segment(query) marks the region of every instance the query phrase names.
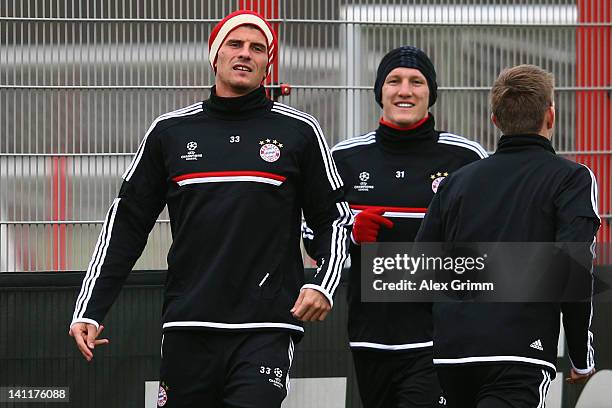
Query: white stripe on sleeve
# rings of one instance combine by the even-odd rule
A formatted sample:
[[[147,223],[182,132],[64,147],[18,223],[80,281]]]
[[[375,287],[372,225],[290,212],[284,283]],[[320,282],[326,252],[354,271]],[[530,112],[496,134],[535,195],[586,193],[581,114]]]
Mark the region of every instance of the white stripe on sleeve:
[[[317,120],[312,116],[286,105],[275,102],[272,111],[287,116],[297,119],[306,123],[312,128],[316,136],[322,158],[328,179],[333,190],[340,188],[343,184],[333,160],[323,133]]]
[[[117,197],[113,202],[110,208],[99,238],[97,247],[89,266],[86,276],[82,284],[81,291],[78,298],[73,318],[78,319],[82,318],[87,308],[88,303],[92,295],[95,283],[101,273],[101,268],[104,263],[107,251],[110,244],[115,218],[121,199]]]
[[[147,131],[132,161],[122,176],[124,180],[128,181],[132,176],[142,157],[148,137],[158,123],[167,119],[191,115],[198,113],[203,111],[202,102],[199,102],[190,106],[164,114],[155,119]]]

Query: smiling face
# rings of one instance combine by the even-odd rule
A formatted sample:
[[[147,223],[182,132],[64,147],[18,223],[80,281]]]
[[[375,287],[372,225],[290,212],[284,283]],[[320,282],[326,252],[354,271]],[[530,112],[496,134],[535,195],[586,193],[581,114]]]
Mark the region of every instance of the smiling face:
[[[256,28],[246,25],[235,29],[228,34],[218,52],[216,66],[217,70],[215,82],[217,95],[224,97],[235,97],[245,95],[258,88],[267,75],[268,51],[264,34]]]
[[[425,76],[418,70],[413,68],[399,67],[392,70],[387,76],[383,85],[382,90],[383,120],[399,127],[410,127],[426,117],[428,112],[429,96],[429,89]]]

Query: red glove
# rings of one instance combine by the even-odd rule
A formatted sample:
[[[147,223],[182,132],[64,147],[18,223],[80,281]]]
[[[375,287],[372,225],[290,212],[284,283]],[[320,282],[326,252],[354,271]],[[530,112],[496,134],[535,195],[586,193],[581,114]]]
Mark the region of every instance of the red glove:
[[[352,232],[353,241],[359,244],[366,242],[376,242],[381,225],[387,228],[392,228],[394,225],[392,221],[382,216],[385,211],[384,209],[368,209],[362,211],[355,216],[355,220]]]

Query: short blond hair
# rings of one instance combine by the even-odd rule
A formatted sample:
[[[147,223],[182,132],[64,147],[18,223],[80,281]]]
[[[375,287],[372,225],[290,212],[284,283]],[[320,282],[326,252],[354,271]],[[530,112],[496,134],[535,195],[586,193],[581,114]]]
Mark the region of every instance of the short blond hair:
[[[542,127],[546,110],[553,104],[554,78],[552,74],[535,65],[521,65],[501,71],[490,92],[490,100],[492,111],[497,120],[497,125],[504,134],[513,134],[538,133]]]

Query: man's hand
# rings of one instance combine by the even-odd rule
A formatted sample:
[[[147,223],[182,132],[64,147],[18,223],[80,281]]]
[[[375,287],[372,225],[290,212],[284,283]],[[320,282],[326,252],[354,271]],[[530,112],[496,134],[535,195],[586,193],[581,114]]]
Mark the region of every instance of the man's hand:
[[[302,321],[323,321],[331,309],[331,305],[325,296],[320,292],[315,289],[306,288],[301,290],[299,296],[290,312],[292,313],[294,317]]]
[[[392,221],[381,215],[385,213],[385,209],[380,208],[378,209],[369,209],[362,211],[355,216],[355,220],[352,231],[352,235],[353,241],[359,244],[370,242],[377,242],[379,231],[381,226],[388,229],[393,228],[394,225]]]
[[[86,323],[74,323],[69,330],[69,335],[74,338],[79,350],[86,360],[89,362],[93,359],[93,350],[96,346],[110,343],[108,339],[97,339],[105,327],[101,324],[98,331],[95,325]]]
[[[566,382],[569,384],[582,384],[586,383],[589,378],[597,371],[594,369],[590,372],[586,374],[580,374],[576,372],[574,368],[572,368],[570,373],[570,377],[566,378]]]

